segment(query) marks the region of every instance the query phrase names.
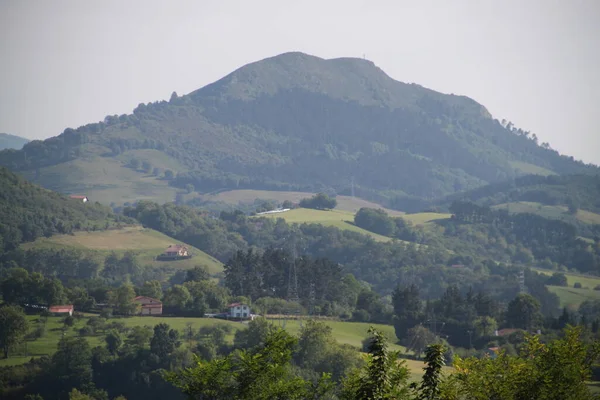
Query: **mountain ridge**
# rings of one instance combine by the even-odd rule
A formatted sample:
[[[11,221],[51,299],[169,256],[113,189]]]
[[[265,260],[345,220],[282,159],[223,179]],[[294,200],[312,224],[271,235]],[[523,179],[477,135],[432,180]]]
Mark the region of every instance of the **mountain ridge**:
[[[224,189],[254,189],[349,193],[353,180],[358,196],[400,209],[409,200],[438,198],[527,174],[527,170],[543,170],[551,174],[598,173],[598,167],[576,161],[538,143],[536,136],[491,118],[485,107],[468,97],[443,94],[421,86],[396,81],[370,61],[350,58],[323,59],[293,51],[242,66],[218,81],[183,96],[173,94],[169,101],[141,104],[130,115],[108,116],[101,122],[66,130],[59,136],[42,141],[33,141],[20,150],[0,151],[0,163],[54,190],[65,192],[84,191],[105,202],[121,203],[147,199],[176,200],[178,190],[205,192]]]
[[[6,133],[0,133],[0,150],[9,149],[23,149],[21,148],[31,140],[19,136]]]

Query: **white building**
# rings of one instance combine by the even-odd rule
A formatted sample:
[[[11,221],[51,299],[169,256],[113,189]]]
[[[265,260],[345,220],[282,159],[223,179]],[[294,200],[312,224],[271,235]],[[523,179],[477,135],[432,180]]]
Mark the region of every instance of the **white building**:
[[[228,306],[229,310],[229,317],[232,318],[251,318],[251,311],[249,306],[245,304],[241,303],[233,303]]]

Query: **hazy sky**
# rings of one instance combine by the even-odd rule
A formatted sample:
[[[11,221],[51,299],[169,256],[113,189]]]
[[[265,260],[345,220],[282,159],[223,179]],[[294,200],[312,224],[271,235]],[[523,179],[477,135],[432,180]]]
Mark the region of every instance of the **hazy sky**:
[[[300,51],[325,58],[366,56],[393,78],[405,82],[414,82],[441,92],[467,95],[482,103],[498,119],[505,118],[534,133],[560,151],[600,165],[600,131],[596,114],[600,101],[600,0],[492,0],[288,1],[158,1],[0,0],[0,131],[32,138],[44,138],[60,134],[64,129],[102,120],[106,115],[130,113],[139,103],[167,99],[173,91],[185,94],[218,79],[246,63],[289,51]]]

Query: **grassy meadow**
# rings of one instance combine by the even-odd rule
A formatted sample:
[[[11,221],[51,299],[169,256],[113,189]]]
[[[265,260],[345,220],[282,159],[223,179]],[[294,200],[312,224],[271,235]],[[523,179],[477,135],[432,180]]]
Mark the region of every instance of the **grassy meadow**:
[[[205,265],[212,274],[222,272],[222,264],[213,257],[192,246],[186,245],[194,256],[190,259],[174,261],[156,261],[154,258],[163,252],[168,246],[179,242],[157,231],[139,226],[131,226],[115,230],[84,232],[76,232],[72,235],[56,235],[49,238],[40,238],[31,243],[25,243],[21,247],[25,249],[36,248],[69,249],[76,249],[92,253],[101,261],[112,251],[121,254],[127,251],[135,252],[141,265],[155,267],[168,265],[181,269],[187,269],[199,265]]]
[[[371,236],[374,240],[384,242],[391,241],[391,238],[371,232],[354,225],[354,213],[335,209],[333,210],[317,210],[311,209],[300,208],[281,213],[265,215],[265,217],[277,219],[282,218],[289,223],[311,223],[320,224],[326,226],[332,226],[343,230],[347,230],[356,232]]]
[[[574,309],[578,308],[581,303],[587,300],[593,300],[600,299],[600,291],[594,290],[595,286],[600,285],[600,277],[596,277],[571,273],[563,272],[567,279],[568,286],[564,287],[558,286],[547,286],[549,290],[557,295],[560,300],[560,306]],[[558,271],[552,271],[538,268],[534,268],[535,271],[546,275],[551,275]],[[578,289],[573,287],[575,283],[580,283],[583,287]]]
[[[250,190],[233,190],[212,194],[206,194],[201,197],[206,201],[219,201],[234,205],[241,203],[247,203],[252,204],[256,199],[271,200],[281,202],[288,200],[296,203],[303,199],[312,197],[315,193],[304,192],[282,191]],[[336,210],[350,212],[354,214],[362,207],[383,209],[391,216],[400,216],[404,214],[402,212],[385,208],[379,204],[355,197],[336,195],[337,204]]]
[[[575,218],[583,223],[592,224],[600,224],[600,215],[589,211],[582,210],[578,210],[574,216],[570,215],[566,206],[556,205],[555,206],[545,205],[535,202],[528,202],[522,201],[520,202],[515,202],[499,204],[491,208],[496,209],[504,209],[513,214],[518,213],[530,213],[539,215],[546,218],[564,220],[572,220]]]

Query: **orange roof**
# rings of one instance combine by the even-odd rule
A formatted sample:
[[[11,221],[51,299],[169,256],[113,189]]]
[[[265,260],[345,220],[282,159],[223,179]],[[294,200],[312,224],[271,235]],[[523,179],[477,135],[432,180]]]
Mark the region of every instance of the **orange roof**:
[[[494,352],[500,351],[498,350],[501,348],[497,347],[491,347],[487,349]]]
[[[57,305],[49,307],[49,311],[55,313],[67,313],[74,310],[74,306],[72,305]]]
[[[506,328],[504,329],[498,330],[498,336],[506,336],[510,335],[515,332],[521,331],[520,329]]]
[[[87,198],[87,196],[79,195],[71,195],[70,198],[75,199],[83,199]]]

